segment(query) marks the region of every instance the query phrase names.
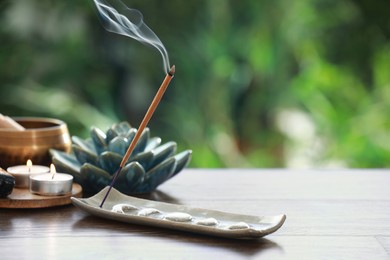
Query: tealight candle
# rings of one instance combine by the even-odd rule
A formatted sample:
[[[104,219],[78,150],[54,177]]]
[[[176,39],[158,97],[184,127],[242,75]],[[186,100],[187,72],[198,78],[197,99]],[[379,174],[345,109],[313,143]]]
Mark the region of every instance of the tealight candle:
[[[38,165],[33,165],[31,160],[28,160],[26,164],[27,165],[22,165],[12,166],[7,168],[7,172],[11,174],[15,179],[15,187],[18,188],[29,188],[29,184],[30,180],[29,179],[30,175],[42,174],[43,173],[48,173],[50,169],[46,166]]]
[[[46,173],[37,175],[30,175],[30,192],[35,194],[47,196],[60,195],[65,195],[71,193],[72,189],[73,180],[73,176],[68,174],[60,173],[56,173],[53,163],[50,168],[50,173]]]

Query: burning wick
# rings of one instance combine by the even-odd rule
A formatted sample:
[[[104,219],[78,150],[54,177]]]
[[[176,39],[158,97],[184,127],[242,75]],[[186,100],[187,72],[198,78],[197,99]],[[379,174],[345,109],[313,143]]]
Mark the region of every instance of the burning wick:
[[[31,171],[32,166],[32,162],[29,158],[26,164],[28,169],[28,173],[32,172]]]
[[[122,160],[119,167],[114,176],[109,188],[102,201],[100,205],[101,209],[110,192],[121,170],[124,166],[132,153],[142,133],[147,125],[158,105],[168,86],[175,73],[175,65],[173,65],[167,74],[156,94],[145,115],[136,133],[136,134],[127,150],[125,155]]]
[[[52,175],[51,179],[53,180],[56,173],[56,169],[54,165],[52,163],[50,166],[50,172]]]

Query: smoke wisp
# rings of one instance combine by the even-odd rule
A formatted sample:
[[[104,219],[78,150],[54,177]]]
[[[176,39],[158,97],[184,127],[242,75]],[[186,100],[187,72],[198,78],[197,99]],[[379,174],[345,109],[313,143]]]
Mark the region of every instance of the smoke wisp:
[[[135,9],[128,8],[126,5],[119,0],[111,1],[114,4],[109,4],[108,1],[100,0],[93,0],[97,8],[104,28],[108,31],[132,38],[142,43],[155,47],[160,53],[163,59],[164,71],[167,73],[170,69],[170,65],[168,53],[161,41],[157,36],[144,22],[142,13]]]

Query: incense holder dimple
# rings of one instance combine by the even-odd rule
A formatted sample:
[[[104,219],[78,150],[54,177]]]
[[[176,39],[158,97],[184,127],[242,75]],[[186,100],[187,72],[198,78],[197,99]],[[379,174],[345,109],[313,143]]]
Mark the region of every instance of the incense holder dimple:
[[[95,194],[110,184],[129,146],[138,129],[133,128],[126,122],[121,122],[112,126],[105,132],[95,127],[91,128],[90,138],[84,139],[74,136],[72,138],[72,153],[66,153],[55,150],[51,150],[52,160],[58,171],[70,174],[74,177],[74,181],[78,183],[82,186],[84,194]],[[186,167],[191,158],[192,151],[188,149],[175,155],[177,144],[172,141],[161,144],[161,137],[150,137],[150,131],[147,127],[142,134],[132,154],[119,174],[114,187],[124,194],[148,193],[153,191],[161,184],[173,177]]]

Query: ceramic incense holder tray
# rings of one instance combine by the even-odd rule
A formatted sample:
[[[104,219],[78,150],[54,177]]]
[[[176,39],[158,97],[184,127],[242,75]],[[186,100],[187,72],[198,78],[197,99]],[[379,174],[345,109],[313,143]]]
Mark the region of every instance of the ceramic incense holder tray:
[[[222,237],[240,239],[256,239],[272,233],[279,229],[283,224],[286,218],[286,215],[270,216],[255,216],[235,214],[212,210],[154,201],[136,198],[129,196],[123,194],[113,188],[101,209],[99,206],[108,189],[108,186],[93,197],[82,199],[72,197],[71,199],[73,204],[83,210],[93,215],[104,218],[123,222],[133,224],[145,225],[184,231]]]

